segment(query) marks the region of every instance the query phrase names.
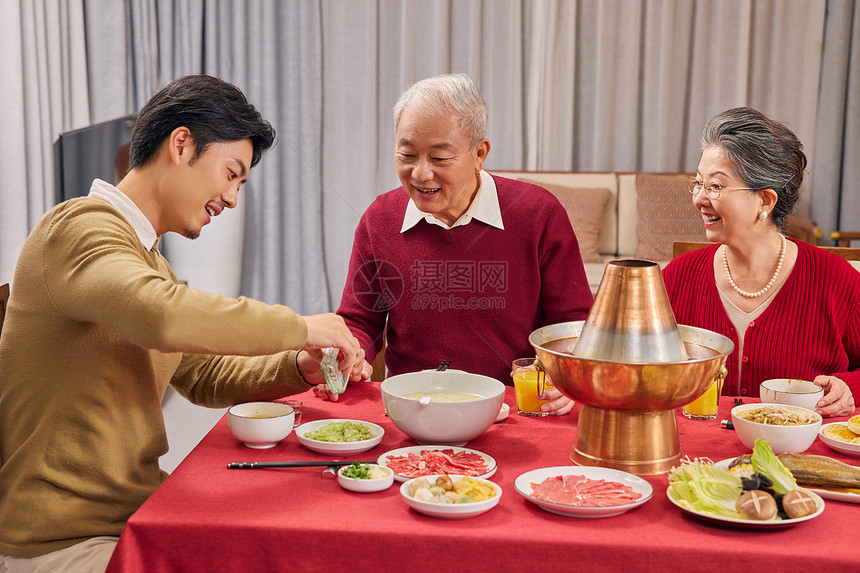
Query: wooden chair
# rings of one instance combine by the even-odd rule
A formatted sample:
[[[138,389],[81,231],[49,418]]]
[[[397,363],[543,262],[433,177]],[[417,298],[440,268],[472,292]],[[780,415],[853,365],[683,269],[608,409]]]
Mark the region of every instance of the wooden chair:
[[[820,246],[819,244],[818,248],[838,255],[849,261],[860,261],[860,248]],[[708,246],[714,244],[709,242],[675,242],[673,245],[673,258],[689,251]]]
[[[385,366],[384,357],[385,345],[376,356],[372,364],[373,368],[373,372],[371,376],[370,380],[376,382],[382,382],[385,378]]]
[[[708,246],[714,243],[706,242],[682,241],[677,241],[673,243],[673,259],[684,253]]]
[[[850,247],[851,241],[856,240],[860,240],[860,232],[844,231],[834,231],[829,234],[830,239],[837,242],[839,247]]]
[[[2,328],[5,317],[7,303],[10,295],[10,287],[8,283],[0,285],[0,333],[2,333]]]
[[[381,382],[385,379],[386,373],[386,369],[384,359],[384,354],[386,347],[386,337],[384,333],[387,326],[387,321],[383,331],[383,343],[381,348],[372,362],[373,372],[370,380],[374,382]]]
[[[823,235],[823,230],[818,227],[816,223],[807,217],[799,215],[793,214],[787,216],[785,234],[790,237],[818,246],[819,240]]]

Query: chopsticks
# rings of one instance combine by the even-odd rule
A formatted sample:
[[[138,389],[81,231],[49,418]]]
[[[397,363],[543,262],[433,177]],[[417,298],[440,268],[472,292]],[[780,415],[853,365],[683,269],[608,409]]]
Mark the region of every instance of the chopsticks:
[[[259,469],[274,468],[297,467],[307,467],[320,466],[325,467],[349,465],[355,463],[363,464],[376,463],[378,460],[334,460],[321,462],[313,461],[298,461],[286,462],[282,461],[270,462],[234,462],[227,465],[227,469]]]

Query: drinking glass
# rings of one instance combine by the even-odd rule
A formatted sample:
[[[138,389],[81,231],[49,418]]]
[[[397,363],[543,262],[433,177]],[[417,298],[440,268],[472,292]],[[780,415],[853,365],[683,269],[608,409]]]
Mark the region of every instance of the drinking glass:
[[[549,414],[540,410],[541,405],[551,401],[545,395],[545,388],[552,385],[544,370],[535,367],[535,358],[523,358],[512,361],[512,375],[514,383],[517,408],[518,415],[533,417],[542,417]]]
[[[717,416],[719,403],[719,399],[725,377],[720,375],[700,397],[682,407],[682,413],[686,418],[694,420],[714,420]]]

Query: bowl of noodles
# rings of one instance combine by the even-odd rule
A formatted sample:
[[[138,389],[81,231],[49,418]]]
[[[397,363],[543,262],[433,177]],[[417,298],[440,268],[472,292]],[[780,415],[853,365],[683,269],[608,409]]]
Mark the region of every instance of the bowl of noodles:
[[[480,435],[493,424],[500,412],[505,390],[504,383],[489,377],[457,370],[430,370],[391,376],[381,383],[381,392],[387,414],[396,427],[420,444],[462,445]]]
[[[775,404],[744,404],[732,408],[731,415],[735,431],[740,441],[749,448],[753,448],[756,438],[769,442],[774,453],[779,454],[788,452],[801,453],[810,447],[818,434],[822,419],[821,415],[814,411],[805,408]]]

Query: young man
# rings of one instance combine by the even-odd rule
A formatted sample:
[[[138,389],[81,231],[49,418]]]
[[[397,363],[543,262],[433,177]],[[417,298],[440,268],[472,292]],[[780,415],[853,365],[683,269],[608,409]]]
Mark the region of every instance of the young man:
[[[451,360],[451,367],[489,376],[510,384],[512,360],[535,355],[527,336],[543,325],[585,319],[592,301],[575,235],[563,206],[547,191],[533,184],[492,176],[482,169],[491,147],[486,135],[487,107],[469,76],[457,74],[429,78],[412,85],[395,104],[395,164],[402,186],[379,197],[363,215],[356,231],[347,283],[338,311],[371,357],[382,347],[383,330],[387,341],[385,362],[391,374],[436,368],[443,360]],[[552,387],[552,401],[541,408],[559,415],[570,411],[572,402]]]
[[[181,286],[157,248],[159,237],[170,230],[193,239],[211,219],[237,204],[239,188],[275,138],[274,130],[236,87],[210,76],[198,75],[176,79],[152,97],[139,114],[132,136],[129,174],[115,187],[96,179],[88,196],[63,202],[45,214],[26,241],[18,261],[0,347],[0,569],[12,571],[51,567],[57,570],[104,570],[124,523],[164,479],[157,460],[168,448],[160,404],[168,383],[194,403],[215,407],[251,400],[270,400],[305,390],[322,381],[319,363],[322,347],[339,347],[346,357],[341,366],[353,379],[368,378],[370,369],[357,342],[340,317],[330,314],[302,317],[285,306],[269,305],[243,297],[232,299]]]

